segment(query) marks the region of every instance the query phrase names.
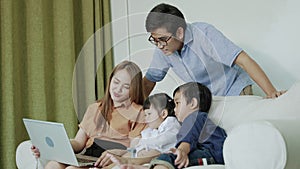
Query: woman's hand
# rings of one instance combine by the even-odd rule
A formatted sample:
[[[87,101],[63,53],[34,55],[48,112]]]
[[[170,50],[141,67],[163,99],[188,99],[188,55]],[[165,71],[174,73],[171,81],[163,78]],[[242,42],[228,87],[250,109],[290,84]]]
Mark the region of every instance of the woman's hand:
[[[113,163],[112,162],[110,158],[111,158],[110,156],[106,155],[108,153],[106,152],[107,151],[103,152],[94,165],[96,167],[104,167],[109,165]]]
[[[36,157],[34,158],[39,158],[40,157],[40,153],[38,148],[33,145],[31,147],[32,154]]]

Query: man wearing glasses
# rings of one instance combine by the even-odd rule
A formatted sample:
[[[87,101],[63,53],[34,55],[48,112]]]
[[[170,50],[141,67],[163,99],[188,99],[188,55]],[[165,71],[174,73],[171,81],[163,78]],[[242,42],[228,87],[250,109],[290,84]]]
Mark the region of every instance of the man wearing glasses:
[[[184,82],[199,82],[209,87],[213,94],[219,96],[239,95],[252,94],[252,89],[253,79],[262,89],[268,98],[274,98],[280,96],[285,91],[277,91],[272,84],[264,72],[257,63],[246,54],[243,50],[228,39],[219,31],[211,25],[206,23],[200,22],[189,24],[186,23],[183,15],[176,7],[163,3],[154,7],[149,13],[146,19],[146,30],[151,34],[148,40],[157,47],[154,52],[154,56],[143,80],[145,93],[147,97],[154,88],[156,83],[162,80],[165,76],[170,67]]]

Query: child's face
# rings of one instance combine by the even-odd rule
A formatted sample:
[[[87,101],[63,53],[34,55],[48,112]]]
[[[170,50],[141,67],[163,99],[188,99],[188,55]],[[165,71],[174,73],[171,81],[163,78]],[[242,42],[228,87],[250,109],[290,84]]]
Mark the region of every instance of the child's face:
[[[148,125],[151,128],[155,129],[159,127],[159,126],[162,122],[164,120],[162,116],[160,116],[161,113],[159,112],[151,105],[149,109],[146,109],[144,110],[145,114],[145,121]]]
[[[182,92],[179,92],[175,93],[174,99],[175,105],[175,109],[174,109],[176,117],[177,117],[178,121],[183,122],[186,117],[191,113],[193,112],[190,106],[190,104],[187,104],[187,102],[185,98],[181,93]]]
[[[111,82],[110,83],[110,87],[109,91],[114,104],[122,103],[129,100],[129,93],[131,78],[127,71],[125,70],[120,70],[116,72],[112,78]]]

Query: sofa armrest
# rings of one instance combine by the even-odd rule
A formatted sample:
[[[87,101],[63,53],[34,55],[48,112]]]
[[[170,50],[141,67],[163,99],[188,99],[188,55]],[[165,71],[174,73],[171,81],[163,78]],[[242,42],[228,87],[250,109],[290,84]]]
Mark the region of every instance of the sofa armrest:
[[[18,169],[32,169],[34,168],[43,169],[45,164],[47,163],[47,160],[42,159],[36,160],[36,159],[32,154],[30,147],[32,146],[32,144],[30,140],[26,140],[28,141],[24,141],[19,144],[16,150],[16,164]]]
[[[268,168],[277,169],[291,169],[300,167],[299,157],[300,147],[298,142],[300,137],[300,133],[295,131],[300,127],[300,119],[296,119],[294,120],[272,120],[254,121],[238,125],[230,132],[224,143],[224,147],[223,152],[225,164],[226,168],[235,169],[241,169],[239,168],[248,169],[264,169]]]

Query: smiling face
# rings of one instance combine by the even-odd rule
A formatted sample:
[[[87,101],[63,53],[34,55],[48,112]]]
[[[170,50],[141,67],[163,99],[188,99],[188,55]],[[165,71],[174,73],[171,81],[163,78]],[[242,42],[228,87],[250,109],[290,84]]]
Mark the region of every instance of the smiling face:
[[[183,45],[182,40],[183,42],[183,38],[182,29],[178,28],[179,29],[176,34],[176,36],[173,36],[172,33],[168,32],[166,28],[159,28],[152,32],[151,31],[151,35],[153,39],[157,42],[161,41],[165,41],[167,45],[161,45],[161,43],[157,43],[157,47],[167,56],[171,55],[172,54],[176,51],[181,49]]]
[[[130,103],[129,91],[130,89],[131,78],[128,72],[124,69],[116,72],[112,78],[110,85],[109,91],[112,99],[115,106],[122,105],[120,104],[125,103],[125,105],[129,105],[127,104]]]

